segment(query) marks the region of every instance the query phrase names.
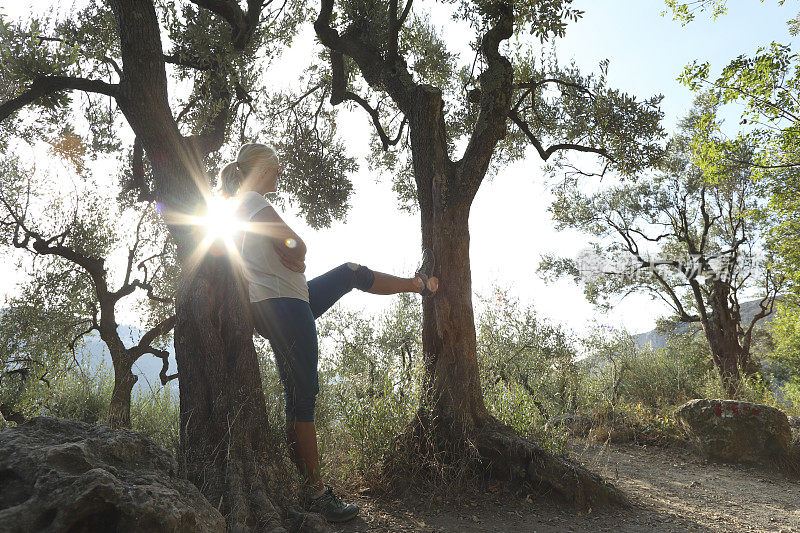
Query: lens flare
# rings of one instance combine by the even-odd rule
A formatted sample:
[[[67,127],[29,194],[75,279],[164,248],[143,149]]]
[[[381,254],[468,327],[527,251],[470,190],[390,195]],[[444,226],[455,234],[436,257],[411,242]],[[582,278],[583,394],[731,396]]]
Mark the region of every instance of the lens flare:
[[[200,217],[200,225],[204,228],[207,238],[214,240],[232,240],[235,234],[238,230],[239,223],[235,212],[236,208],[235,204],[231,200],[217,197],[209,197],[206,202],[206,213]]]
[[[234,261],[241,263],[242,259],[239,248],[243,234],[249,234],[276,237],[280,230],[276,230],[277,222],[258,222],[244,220],[238,210],[241,200],[237,198],[224,198],[214,195],[210,190],[203,193],[204,205],[192,214],[176,212],[161,204],[157,207],[167,223],[174,226],[183,226],[199,232],[197,245],[184,262],[184,268],[188,273],[198,268],[207,254],[215,256],[227,255]],[[299,245],[293,238],[278,240],[290,249]]]

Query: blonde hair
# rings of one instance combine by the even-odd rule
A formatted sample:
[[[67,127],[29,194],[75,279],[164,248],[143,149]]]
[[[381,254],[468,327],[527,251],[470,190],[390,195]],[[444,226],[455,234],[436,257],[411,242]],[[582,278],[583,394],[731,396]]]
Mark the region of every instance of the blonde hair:
[[[272,146],[258,143],[243,144],[239,151],[236,161],[228,164],[220,171],[220,192],[227,197],[235,196],[244,183],[258,172],[262,172],[266,169],[278,168],[278,156],[276,151]]]

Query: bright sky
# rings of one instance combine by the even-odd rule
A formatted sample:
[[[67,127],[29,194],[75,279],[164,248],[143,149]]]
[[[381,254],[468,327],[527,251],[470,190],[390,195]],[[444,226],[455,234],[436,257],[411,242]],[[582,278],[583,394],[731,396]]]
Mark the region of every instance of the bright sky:
[[[686,28],[661,13],[664,9],[663,0],[576,0],[576,6],[586,11],[584,18],[568,28],[566,39],[558,43],[558,53],[563,62],[573,57],[584,71],[596,70],[601,59],[610,59],[609,83],[643,98],[660,92],[665,95],[666,128],[670,130],[691,105],[693,95],[675,80],[685,65],[695,59],[708,60],[717,71],[731,59],[773,41],[792,42],[784,22],[797,13],[797,4],[790,1],[780,8],[772,0],[732,2],[732,11],[715,22],[702,15]],[[580,234],[555,232],[547,208],[551,200],[540,171],[541,163],[533,151],[525,161],[503,169],[492,182],[484,182],[478,194],[470,216],[473,291],[488,295],[495,284],[511,290],[523,303],[533,304],[539,312],[580,332],[594,322],[634,332],[648,331],[666,308],[642,295],[626,298],[610,313],[598,315],[571,279],[547,286],[535,273],[541,253],[573,256],[586,245]],[[347,220],[321,232],[309,229],[291,211],[284,217],[308,243],[307,276],[312,277],[346,261],[360,262],[375,269],[399,275],[410,275],[414,270],[420,251],[420,230],[418,216],[399,212],[389,178],[370,174],[365,163],[353,179],[356,191]],[[353,112],[352,117],[342,113],[343,134],[354,155],[364,154],[370,125],[363,113]],[[379,311],[389,304],[388,299],[355,292],[343,301],[347,307]],[[269,71],[273,78],[293,79],[291,65],[301,64],[309,50],[301,45],[286,55],[282,68]],[[2,1],[0,6],[8,15],[23,16],[33,4],[36,8],[50,6],[51,1]],[[464,43],[460,33],[447,26],[445,36]],[[0,288],[7,290],[15,276],[7,272]]]

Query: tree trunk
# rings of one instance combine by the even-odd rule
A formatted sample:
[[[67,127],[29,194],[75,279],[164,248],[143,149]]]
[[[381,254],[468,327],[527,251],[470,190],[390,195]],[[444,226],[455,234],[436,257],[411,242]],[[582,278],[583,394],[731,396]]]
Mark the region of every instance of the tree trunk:
[[[182,471],[226,517],[228,531],[283,531],[283,516],[274,499],[278,487],[287,485],[277,480],[281,451],[272,440],[256,353],[252,342],[253,328],[244,287],[236,266],[226,258],[207,255],[193,272],[183,274],[176,301],[175,345],[180,384],[180,466]],[[324,524],[297,513],[296,517],[306,520],[305,529],[324,529]]]
[[[729,287],[724,281],[714,280],[711,288],[709,302],[711,313],[703,325],[704,332],[708,341],[712,358],[728,398],[735,398],[740,390],[742,378],[741,371],[751,374],[755,372],[748,353],[742,348],[738,334],[740,326],[738,317],[732,313],[728,298],[730,291]]]
[[[114,371],[114,386],[109,407],[108,418],[108,426],[115,428],[131,428],[131,418],[130,414],[132,389],[139,378],[132,373],[132,364],[122,355],[116,355],[112,354],[112,359]]]
[[[741,370],[742,370],[741,363],[745,358],[738,341],[719,331],[713,331],[711,335],[707,335],[709,342],[710,350],[712,358],[726,393],[726,398],[736,398],[742,381]]]
[[[555,456],[516,434],[513,429],[491,416],[484,403],[479,375],[472,299],[468,220],[472,200],[477,189],[467,175],[448,159],[443,118],[441,93],[433,87],[418,87],[413,112],[409,118],[414,169],[420,203],[423,247],[432,249],[436,257],[435,275],[441,279],[438,292],[423,302],[423,338],[424,368],[423,389],[419,412],[401,440],[400,453],[388,462],[388,473],[403,470],[402,457],[409,457],[414,461],[447,462],[472,465],[492,477],[528,484],[535,489],[556,494],[569,502],[581,507],[625,502],[623,494],[596,475],[569,460]]]

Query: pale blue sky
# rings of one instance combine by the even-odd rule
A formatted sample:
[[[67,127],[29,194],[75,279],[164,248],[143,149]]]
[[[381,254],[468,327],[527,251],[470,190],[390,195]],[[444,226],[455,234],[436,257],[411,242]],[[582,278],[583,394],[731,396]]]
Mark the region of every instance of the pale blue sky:
[[[558,54],[563,61],[573,57],[584,70],[596,70],[601,59],[610,59],[609,83],[642,97],[664,93],[665,126],[670,130],[691,105],[693,95],[675,80],[685,65],[695,59],[710,60],[716,72],[736,55],[752,52],[771,41],[791,42],[785,23],[798,10],[798,3],[790,0],[781,8],[772,1],[742,0],[733,3],[732,12],[713,22],[704,14],[686,28],[661,13],[665,7],[661,0],[582,0],[575,4],[586,11],[584,18],[568,28],[566,39],[558,43]],[[484,183],[475,200],[470,219],[473,290],[487,295],[494,283],[509,289],[525,303],[533,304],[541,313],[581,332],[594,321],[635,332],[649,330],[664,308],[646,297],[629,297],[610,313],[598,316],[575,283],[565,280],[546,286],[535,274],[540,254],[547,252],[574,256],[585,245],[583,238],[573,232],[555,233],[547,209],[550,200],[540,172],[541,163],[531,150],[530,158],[503,169],[493,181]],[[371,176],[365,165],[353,178],[357,192],[347,222],[319,232],[310,230],[290,210],[285,217],[308,242],[308,276],[312,277],[346,261],[356,261],[394,274],[411,274],[416,263],[420,244],[418,217],[398,211],[388,177]],[[363,112],[344,113],[343,133],[354,154],[363,154],[370,126]],[[377,311],[388,305],[388,299],[356,293],[345,298],[345,306]],[[308,48],[302,45],[286,55],[283,72],[270,71],[271,76],[293,79],[289,72],[307,57]],[[5,0],[0,5],[10,15],[21,15],[31,8],[48,7],[52,2],[39,0],[23,2]],[[456,44],[465,42],[462,35],[448,25],[444,35]],[[14,276],[3,275],[6,286]]]
[[[584,18],[570,27],[559,51],[561,57],[574,57],[580,66],[590,68],[606,57],[611,61],[609,79],[613,84],[641,96],[661,93],[666,96],[663,103],[667,126],[672,126],[691,104],[693,95],[675,80],[686,65],[695,59],[711,62],[713,73],[718,73],[727,62],[740,54],[751,54],[758,48],[773,41],[788,43],[797,42],[789,34],[786,22],[800,11],[800,2],[789,0],[781,7],[773,0],[738,0],[729,2],[729,12],[713,21],[708,13],[698,13],[694,22],[683,27],[668,14],[660,16],[665,7],[663,0],[577,0],[574,5],[586,11]]]

